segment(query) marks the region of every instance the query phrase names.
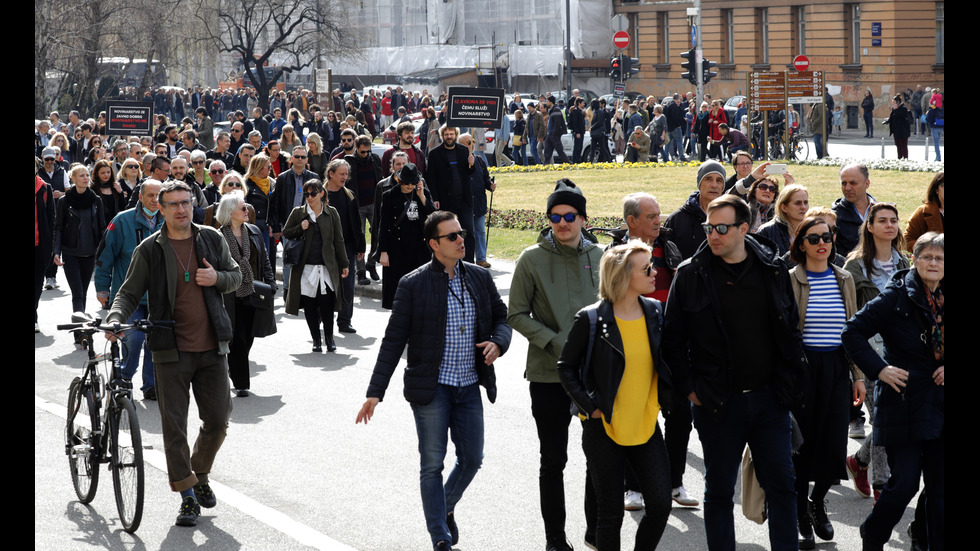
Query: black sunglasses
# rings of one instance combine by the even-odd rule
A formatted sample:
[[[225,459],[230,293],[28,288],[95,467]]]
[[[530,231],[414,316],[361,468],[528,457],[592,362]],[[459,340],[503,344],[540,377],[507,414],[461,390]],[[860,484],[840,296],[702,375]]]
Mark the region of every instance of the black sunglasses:
[[[459,237],[465,239],[467,232],[466,230],[461,230],[457,232],[452,232],[448,234],[442,235],[437,235],[436,238],[438,240],[443,238],[447,238],[451,242],[456,242]]]
[[[571,212],[563,215],[557,214],[550,214],[548,217],[552,223],[556,224],[560,223],[562,219],[569,223],[573,223],[579,214],[576,212]]]
[[[774,185],[764,184],[758,184],[756,189],[760,190],[769,191],[774,193],[778,191],[778,186]]]
[[[821,240],[825,243],[831,243],[833,240],[833,235],[830,231],[819,234],[808,234],[803,237],[810,245],[817,245]]]
[[[303,194],[304,198],[306,198],[316,196],[323,192],[323,188],[319,187],[315,187],[317,188],[314,188],[310,191],[305,191]]]
[[[740,225],[739,223],[727,224],[715,224],[703,223],[702,227],[706,235],[710,235],[713,229],[715,231],[720,235],[726,235],[732,228],[736,228]]]

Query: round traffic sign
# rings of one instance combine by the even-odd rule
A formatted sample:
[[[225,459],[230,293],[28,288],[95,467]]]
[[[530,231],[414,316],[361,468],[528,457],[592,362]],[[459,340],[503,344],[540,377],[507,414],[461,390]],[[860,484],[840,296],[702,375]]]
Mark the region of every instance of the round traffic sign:
[[[793,63],[795,69],[801,72],[806,71],[809,67],[809,59],[804,55],[799,55],[794,58]]]
[[[630,37],[627,31],[617,31],[613,36],[613,43],[615,47],[620,49],[624,49],[629,46],[630,41]]]

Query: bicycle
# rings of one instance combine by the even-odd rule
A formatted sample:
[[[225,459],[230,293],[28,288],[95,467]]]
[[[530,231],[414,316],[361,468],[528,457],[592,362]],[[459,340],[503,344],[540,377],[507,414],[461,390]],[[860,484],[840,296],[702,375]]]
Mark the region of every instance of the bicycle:
[[[109,356],[96,354],[92,338],[95,333],[107,331],[118,335],[125,331],[136,330],[146,332],[154,328],[173,328],[173,322],[137,321],[131,325],[115,324],[103,326],[100,319],[77,313],[72,316],[72,323],[58,326],[58,330],[71,331],[88,355],[82,376],[74,378],[69,387],[68,410],[65,449],[76,494],[81,503],[88,504],[94,499],[97,490],[100,464],[107,463],[112,472],[116,504],[124,530],[134,534],[141,522],[144,496],[144,468],[140,430],[135,407],[132,402],[132,384],[120,377],[120,343],[111,341]],[[107,377],[98,369],[101,363],[107,363],[110,372]]]
[[[805,136],[798,133],[791,133],[789,147],[787,150],[783,141],[781,135],[774,135],[769,137],[769,158],[775,160],[784,158],[784,151],[788,153],[785,157],[791,160],[806,160],[809,153],[809,145]]]

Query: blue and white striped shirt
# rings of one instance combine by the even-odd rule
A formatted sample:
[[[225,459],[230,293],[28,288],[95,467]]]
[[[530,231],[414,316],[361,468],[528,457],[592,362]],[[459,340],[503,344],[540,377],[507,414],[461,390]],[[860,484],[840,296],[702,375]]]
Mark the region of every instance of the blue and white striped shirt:
[[[819,273],[808,271],[806,273],[810,288],[803,330],[803,340],[804,348],[814,350],[833,350],[841,346],[841,335],[846,319],[845,307],[841,291],[832,268],[828,268],[825,272]]]

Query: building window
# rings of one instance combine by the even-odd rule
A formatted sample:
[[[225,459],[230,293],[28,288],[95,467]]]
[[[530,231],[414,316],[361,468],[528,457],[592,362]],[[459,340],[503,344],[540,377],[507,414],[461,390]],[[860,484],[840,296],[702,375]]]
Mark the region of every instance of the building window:
[[[795,6],[792,13],[793,17],[793,21],[794,45],[796,49],[796,54],[802,55],[806,54],[806,6]]]
[[[767,8],[756,8],[756,42],[757,50],[756,55],[757,63],[764,64],[769,64],[769,31],[768,27],[769,21]]]
[[[724,64],[734,64],[734,23],[733,10],[729,9],[722,9],[721,14],[722,55],[720,61]]]
[[[860,25],[860,4],[845,4],[845,27],[847,39],[847,48],[850,64],[861,64],[861,48]]]
[[[944,64],[944,36],[945,32],[944,23],[944,2],[936,2],[936,64]]]
[[[657,26],[659,35],[658,38],[659,53],[658,62],[660,64],[669,64],[669,25],[668,12],[663,11],[661,12],[657,12]]]

